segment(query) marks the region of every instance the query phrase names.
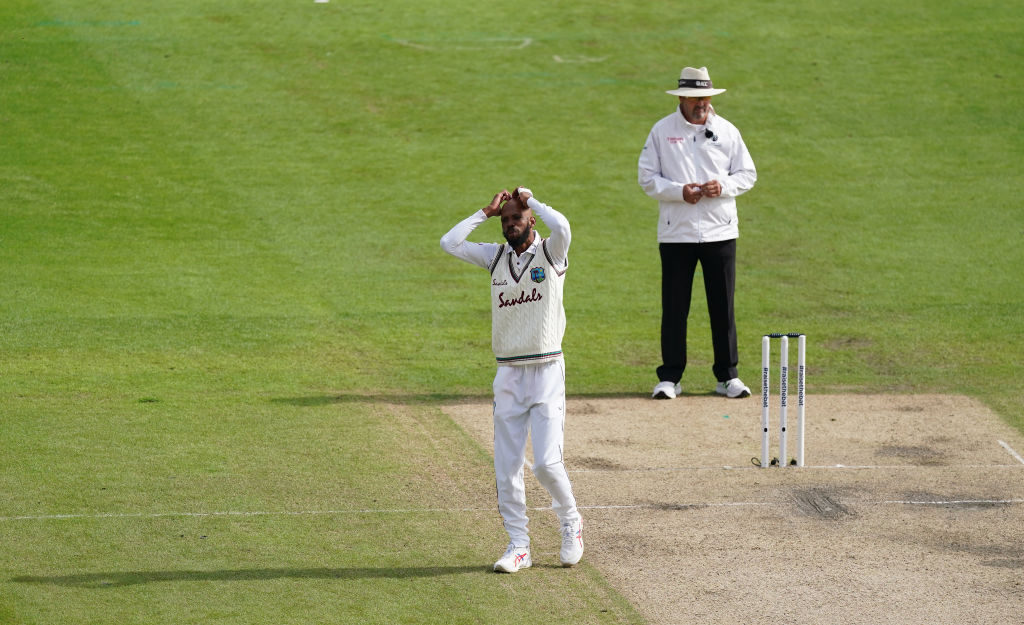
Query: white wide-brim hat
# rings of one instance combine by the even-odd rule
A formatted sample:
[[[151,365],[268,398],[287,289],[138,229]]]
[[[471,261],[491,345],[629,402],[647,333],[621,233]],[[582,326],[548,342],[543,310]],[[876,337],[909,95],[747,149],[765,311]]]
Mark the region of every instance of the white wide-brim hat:
[[[681,72],[677,89],[665,92],[671,95],[687,97],[707,97],[716,95],[725,92],[727,89],[714,89],[706,67],[702,67],[698,69],[690,67],[685,67]]]

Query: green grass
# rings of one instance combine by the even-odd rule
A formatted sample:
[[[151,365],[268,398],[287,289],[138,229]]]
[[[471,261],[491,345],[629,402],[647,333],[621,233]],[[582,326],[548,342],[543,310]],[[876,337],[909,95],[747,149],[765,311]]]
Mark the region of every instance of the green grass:
[[[487,396],[493,372],[484,274],[441,253],[438,237],[504,187],[525,184],[571,219],[574,235],[567,298],[570,395],[646,395],[658,360],[659,272],[654,233],[656,206],[636,185],[636,159],[649,127],[674,106],[665,94],[683,64],[706,64],[726,92],[715,107],[741,129],[759,169],[759,184],[742,199],[737,307],[742,377],[756,378],[759,338],[766,331],[798,329],[808,333],[809,392],[958,392],[982,400],[1016,428],[1024,428],[1024,385],[1017,366],[1024,349],[1024,213],[1022,194],[1024,62],[1019,11],[1002,3],[781,2],[729,3],[683,18],[674,4],[403,2],[169,2],[144,7],[106,1],[14,0],[0,8],[0,286],[0,554],[0,621],[16,623],[211,622],[640,622],[640,616],[593,570],[536,569],[528,576],[498,577],[485,571],[505,537],[494,512],[389,514],[384,509],[452,509],[456,500],[492,500],[489,457],[436,408],[443,399]],[[694,293],[686,390],[701,393],[712,387],[707,319],[700,287]],[[153,516],[167,513],[272,512],[262,516]],[[496,241],[499,228],[487,223],[473,238]],[[10,517],[85,514],[43,521]]]

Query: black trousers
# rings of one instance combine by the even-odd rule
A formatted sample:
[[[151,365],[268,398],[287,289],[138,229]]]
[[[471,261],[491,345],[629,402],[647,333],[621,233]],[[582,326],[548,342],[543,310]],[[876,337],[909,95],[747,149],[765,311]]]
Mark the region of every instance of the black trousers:
[[[659,245],[662,267],[662,310],[661,343],[663,364],[656,370],[660,381],[679,382],[686,367],[686,348],[687,324],[694,276],[697,263],[701,265],[710,321],[714,359],[712,370],[717,380],[722,382],[737,377],[738,354],[734,307],[736,239],[706,243],[663,243]]]

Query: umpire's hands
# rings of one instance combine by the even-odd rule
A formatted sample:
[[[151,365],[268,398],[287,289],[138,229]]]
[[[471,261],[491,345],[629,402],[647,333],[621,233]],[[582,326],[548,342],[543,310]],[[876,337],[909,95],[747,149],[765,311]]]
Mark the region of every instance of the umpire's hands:
[[[720,182],[716,180],[712,180],[700,186],[701,190],[702,196],[712,198],[720,197],[722,193],[722,187]]]
[[[703,194],[702,188],[700,184],[692,183],[683,186],[682,194],[684,202],[691,204],[696,204],[701,198]]]
[[[695,204],[703,197],[715,198],[721,196],[722,190],[720,182],[715,179],[703,184],[692,183],[683,186],[683,200],[688,203]]]

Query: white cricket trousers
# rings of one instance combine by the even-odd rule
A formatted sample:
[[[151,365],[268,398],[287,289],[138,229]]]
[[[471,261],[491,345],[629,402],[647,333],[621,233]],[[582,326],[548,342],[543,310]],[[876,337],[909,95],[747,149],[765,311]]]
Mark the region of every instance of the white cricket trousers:
[[[552,508],[562,523],[575,522],[580,517],[562,456],[565,412],[565,376],[564,361],[519,366],[499,366],[494,381],[494,461],[499,511],[511,540],[516,546],[528,547],[530,543],[524,477],[527,436],[531,437],[535,462],[531,468],[538,481],[552,497]]]

